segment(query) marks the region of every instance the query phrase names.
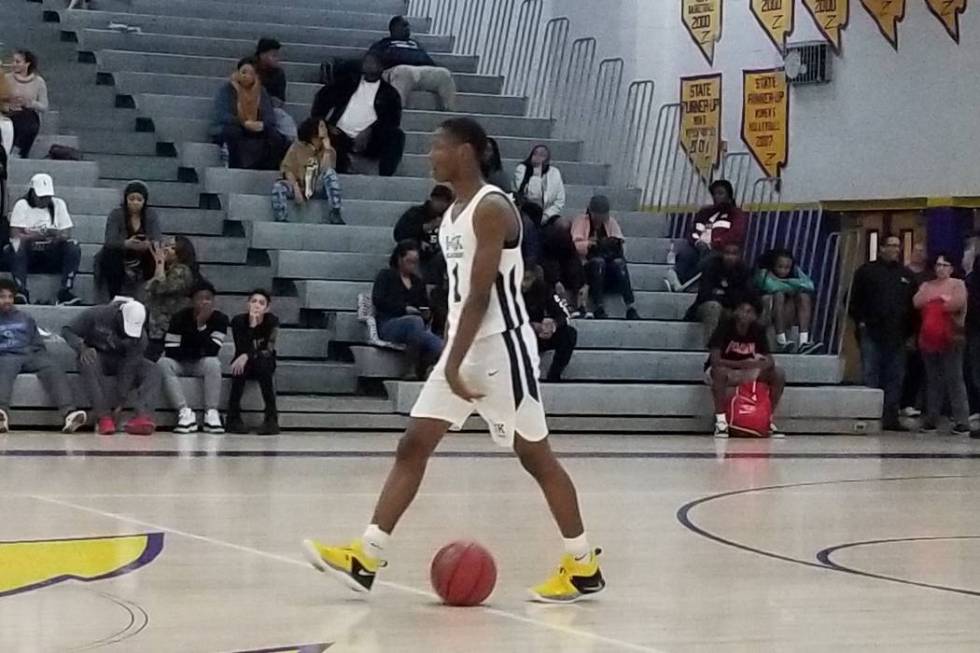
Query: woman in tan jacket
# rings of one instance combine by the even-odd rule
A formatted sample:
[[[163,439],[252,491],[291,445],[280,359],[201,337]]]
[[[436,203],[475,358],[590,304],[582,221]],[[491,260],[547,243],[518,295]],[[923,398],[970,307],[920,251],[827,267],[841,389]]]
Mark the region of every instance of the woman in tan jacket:
[[[282,178],[275,183],[272,190],[272,208],[275,222],[287,222],[289,199],[301,205],[311,198],[326,198],[330,206],[329,214],[322,221],[336,225],[344,224],[341,213],[342,204],[339,177],[335,169],[336,161],[336,152],[331,143],[326,125],[322,119],[309,118],[298,127],[298,138],[289,148],[280,166]]]

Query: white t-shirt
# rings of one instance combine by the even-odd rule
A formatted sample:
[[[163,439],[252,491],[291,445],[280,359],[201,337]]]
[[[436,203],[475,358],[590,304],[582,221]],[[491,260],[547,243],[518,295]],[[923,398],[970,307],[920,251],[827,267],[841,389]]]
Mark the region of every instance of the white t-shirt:
[[[377,120],[377,116],[374,105],[377,94],[380,88],[380,80],[372,83],[362,79],[357,89],[351,98],[343,114],[338,121],[337,127],[351,138],[355,138]]]
[[[31,208],[25,198],[16,202],[10,214],[10,226],[30,231],[44,231],[51,228],[59,230],[69,229],[74,226],[65,203],[61,198],[52,198],[54,209],[54,221],[52,225],[51,213],[48,208]]]

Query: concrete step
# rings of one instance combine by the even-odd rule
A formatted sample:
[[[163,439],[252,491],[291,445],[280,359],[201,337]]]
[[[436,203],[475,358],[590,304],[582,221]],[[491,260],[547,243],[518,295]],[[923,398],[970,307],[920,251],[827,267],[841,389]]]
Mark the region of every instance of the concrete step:
[[[159,216],[163,233],[170,234],[221,236],[224,228],[224,211],[209,211],[201,209],[177,209],[159,208],[155,210]],[[95,243],[103,241],[105,226],[107,219],[107,214],[95,215],[86,215],[73,212],[73,219],[75,223],[74,237],[82,242],[90,242]]]
[[[151,132],[136,132],[131,129],[126,131],[102,131],[77,128],[72,132],[78,135],[80,149],[87,154],[103,154],[135,156],[155,156],[157,151],[157,136]]]
[[[227,264],[208,264],[200,266],[200,274],[217,286],[220,292],[246,294],[257,288],[263,288],[269,291],[273,288],[275,272],[274,267],[270,266]]]
[[[63,134],[41,134],[36,139],[32,148],[32,155],[37,158],[42,158],[46,156],[51,146],[56,144],[80,149],[80,144],[79,137],[75,135]]]
[[[60,123],[62,129],[72,132],[86,130],[114,131],[123,133],[134,132],[136,128],[136,120],[138,113],[133,109],[123,109],[106,106],[104,110],[97,112],[75,111],[66,110],[61,114]]]
[[[180,207],[192,208],[200,206],[202,189],[201,185],[190,183],[159,181],[147,181],[151,204],[155,206]],[[99,179],[98,187],[114,189],[121,195],[128,181],[124,179]]]
[[[275,273],[278,278],[303,280],[314,279],[345,281],[373,281],[380,270],[387,266],[388,255],[381,253],[374,254],[358,253],[314,252],[289,250],[276,251],[277,264]]]
[[[51,176],[54,183],[56,195],[60,194],[60,188],[65,187],[78,187],[95,186],[99,177],[99,168],[97,163],[90,161],[65,161],[45,159],[26,159],[12,158],[9,163],[8,182],[11,188],[26,187],[33,175],[40,173],[46,173]]]
[[[154,181],[177,181],[180,167],[179,159],[174,157],[142,156],[107,154],[86,154],[88,158],[99,164],[100,176],[104,179],[123,179],[130,180],[137,177],[145,182]]]

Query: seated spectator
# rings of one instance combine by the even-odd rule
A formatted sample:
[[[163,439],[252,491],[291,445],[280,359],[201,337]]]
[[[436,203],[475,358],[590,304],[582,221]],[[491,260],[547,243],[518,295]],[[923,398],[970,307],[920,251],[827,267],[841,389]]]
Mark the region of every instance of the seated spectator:
[[[18,287],[19,303],[29,303],[28,272],[61,273],[61,284],[56,300],[58,305],[74,305],[80,301],[72,292],[81,259],[81,251],[78,242],[72,238],[73,223],[64,200],[54,196],[53,181],[49,175],[40,172],[32,177],[28,193],[14,204],[10,216],[10,270]]]
[[[121,206],[112,210],[106,223],[103,247],[96,258],[96,286],[110,297],[123,295],[141,299],[145,282],[153,276],[156,268],[153,248],[161,243],[162,237],[159,215],[148,203],[148,188],[142,181],[131,181],[124,189]]]
[[[741,250],[736,243],[729,243],[724,246],[722,256],[709,262],[705,269],[700,281],[697,297],[685,316],[687,320],[702,322],[705,346],[707,346],[722,320],[729,319],[739,303],[754,296],[752,289],[751,272],[741,259]]]
[[[337,169],[342,175],[352,171],[351,154],[357,154],[379,162],[379,175],[393,177],[402,158],[405,142],[405,134],[400,128],[402,103],[397,91],[381,77],[382,66],[379,57],[369,52],[362,61],[360,74],[354,76],[340,75],[330,84],[320,89],[315,97],[311,112],[312,118],[325,120],[329,129],[330,140],[337,153]]]
[[[241,401],[247,380],[254,380],[258,382],[264,403],[264,421],[257,431],[257,435],[276,435],[280,433],[274,379],[276,364],[276,344],[280,322],[276,315],[270,312],[271,296],[265,289],[255,289],[248,297],[247,312],[236,316],[230,323],[235,345],[235,355],[231,366],[232,378],[227,417],[227,432],[243,434],[250,432],[241,419]]]
[[[125,432],[132,435],[151,435],[155,430],[154,408],[160,393],[160,372],[157,366],[144,357],[147,341],[145,330],[146,312],[144,305],[130,298],[116,298],[108,304],[89,308],[62,329],[62,334],[67,343],[78,354],[78,367],[83,386],[88,394],[97,422],[97,432],[102,435],[116,434],[116,416],[122,409],[124,403],[134,390],[136,394],[135,414],[125,425]],[[109,376],[115,376],[115,384],[110,384]]]
[[[270,97],[274,110],[276,130],[290,142],[295,141],[297,137],[297,126],[295,120],[285,109],[287,80],[280,63],[281,43],[276,39],[264,37],[258,41],[255,54],[256,66],[256,72],[263,87]]]
[[[368,50],[379,57],[384,69],[384,79],[398,91],[404,107],[408,106],[411,93],[415,91],[424,91],[436,94],[440,100],[441,108],[446,111],[456,111],[456,86],[451,72],[446,68],[437,66],[429,55],[418,42],[411,38],[411,30],[409,22],[403,16],[394,16],[389,23],[390,36],[375,43]]]
[[[5,112],[13,126],[13,147],[11,151],[12,156],[28,157],[40,128],[41,114],[48,112],[49,104],[46,82],[37,71],[38,65],[36,55],[29,50],[17,50],[13,52],[12,72],[6,74],[7,95]]]
[[[3,150],[4,158],[3,167],[6,168],[6,159],[11,156],[14,140],[14,128],[13,123],[7,115],[10,111],[10,107],[9,103],[12,91],[8,82],[6,75],[0,72],[0,150]]]
[[[417,242],[410,240],[397,243],[389,261],[389,267],[380,271],[374,282],[372,296],[380,337],[387,341],[408,346],[412,357],[416,359],[418,377],[424,376],[424,371],[436,362],[444,346],[443,340],[428,329],[427,324],[432,318],[424,283],[417,273],[419,254]]]
[[[585,265],[585,274],[595,319],[602,319],[607,316],[603,303],[607,287],[618,285],[626,307],[626,320],[636,320],[641,319],[634,306],[635,302],[624,251],[624,234],[616,221],[610,214],[609,200],[605,196],[597,195],[591,199],[586,214],[576,218],[571,227],[571,235],[579,256]]]
[[[532,150],[527,159],[516,167],[513,184],[519,207],[529,202],[541,207],[543,217],[542,224],[547,227],[562,214],[565,206],[566,196],[564,183],[559,169],[551,164],[551,153],[546,145],[537,145]]]
[[[229,167],[236,169],[277,170],[286,145],[285,138],[276,130],[276,116],[271,99],[259,80],[256,70],[257,62],[252,58],[240,59],[230,80],[221,87],[215,99],[213,108],[211,134],[216,143],[227,148]]]
[[[396,243],[406,240],[411,240],[418,243],[422,277],[427,285],[442,285],[446,272],[446,267],[439,243],[439,231],[444,215],[454,201],[453,191],[444,185],[437,185],[432,190],[428,199],[424,204],[411,207],[399,219],[394,227],[393,234]]]
[[[918,342],[925,368],[927,405],[926,416],[921,429],[926,433],[934,433],[945,402],[949,402],[953,417],[952,435],[965,435],[970,433],[969,420],[969,408],[963,370],[963,339],[967,308],[967,289],[962,279],[953,278],[954,267],[953,258],[946,254],[939,254],[934,261],[935,278],[921,284],[913,298],[913,305],[921,313],[921,325]]]
[[[484,171],[484,176],[487,182],[498,187],[507,194],[513,193],[513,186],[511,177],[503,170],[503,165],[498,142],[492,137],[488,137],[487,140],[488,145],[486,165]]]
[[[683,289],[696,275],[702,271],[709,258],[719,256],[725,244],[734,243],[743,249],[747,230],[747,219],[743,211],[735,205],[734,190],[729,181],[722,179],[713,182],[709,188],[715,203],[699,210],[695,217],[694,231],[684,243],[678,248],[674,270],[668,276],[666,283],[668,291],[678,291]]]
[[[207,433],[222,434],[224,430],[218,409],[221,395],[222,370],[218,355],[226,338],[229,321],[228,317],[214,308],[215,289],[209,282],[201,280],[193,289],[191,295],[192,305],[176,313],[171,319],[165,337],[164,356],[158,362],[162,375],[165,390],[171,404],[178,412],[178,420],[173,432],[181,434],[192,433],[198,430],[197,420],[185,397],[180,377],[189,376],[202,379],[205,409],[203,430]]]
[[[577,330],[568,323],[568,315],[559,302],[555,292],[545,282],[543,270],[538,266],[525,270],[522,286],[522,290],[529,319],[537,337],[539,351],[543,352],[551,350],[556,351],[546,378],[547,382],[559,382],[570,361],[577,343]]]
[[[322,222],[337,225],[343,225],[341,190],[339,177],[336,171],[336,150],[332,147],[327,126],[322,119],[307,118],[300,126],[297,139],[289,148],[280,166],[282,178],[274,184],[272,192],[272,206],[275,222],[286,222],[288,217],[288,200],[294,200],[298,205],[314,198],[326,198],[330,204],[329,216],[324,216]]]
[[[200,278],[193,243],[183,235],[164,239],[162,245],[152,249],[155,267],[154,275],[146,282],[145,289],[146,306],[148,311],[148,338],[147,358],[155,363],[164,352],[164,338],[173,315],[191,305],[190,293]]]
[[[754,283],[757,289],[763,296],[771,299],[771,318],[775,331],[777,348],[783,352],[812,353],[822,348],[822,343],[811,342],[809,330],[811,324],[813,297],[815,290],[813,282],[795,262],[792,254],[786,249],[776,249],[765,253],[760,259],[758,268],[754,277]],[[793,326],[797,326],[799,334],[799,343],[789,342],[786,331]]]
[[[765,328],[758,322],[761,311],[757,301],[745,298],[738,303],[732,317],[721,322],[709,342],[710,355],[706,364],[706,376],[711,386],[715,411],[715,437],[726,438],[730,435],[726,414],[726,407],[735,388],[744,383],[758,380],[769,385],[772,408],[775,413],[785,386],[785,374],[775,363],[770,353]],[[773,437],[783,437],[773,422],[769,428]]]
[[[36,374],[50,400],[56,403],[64,418],[62,432],[71,434],[86,423],[87,417],[85,412],[77,409],[65,371],[49,354],[33,317],[15,307],[16,284],[7,279],[0,279],[0,434],[10,430],[9,412],[15,381],[19,373]]]

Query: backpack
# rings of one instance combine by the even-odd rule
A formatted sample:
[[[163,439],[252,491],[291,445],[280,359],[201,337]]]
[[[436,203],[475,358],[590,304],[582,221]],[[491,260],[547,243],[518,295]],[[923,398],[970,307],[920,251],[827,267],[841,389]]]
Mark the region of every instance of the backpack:
[[[731,434],[737,437],[744,437],[765,438],[770,436],[770,428],[772,417],[772,407],[768,384],[756,381],[750,381],[739,385],[728,405],[726,416]]]
[[[921,325],[918,340],[920,350],[924,353],[941,353],[949,351],[953,347],[954,333],[953,322],[950,314],[945,311],[943,300],[935,299],[926,304],[921,310]]]

